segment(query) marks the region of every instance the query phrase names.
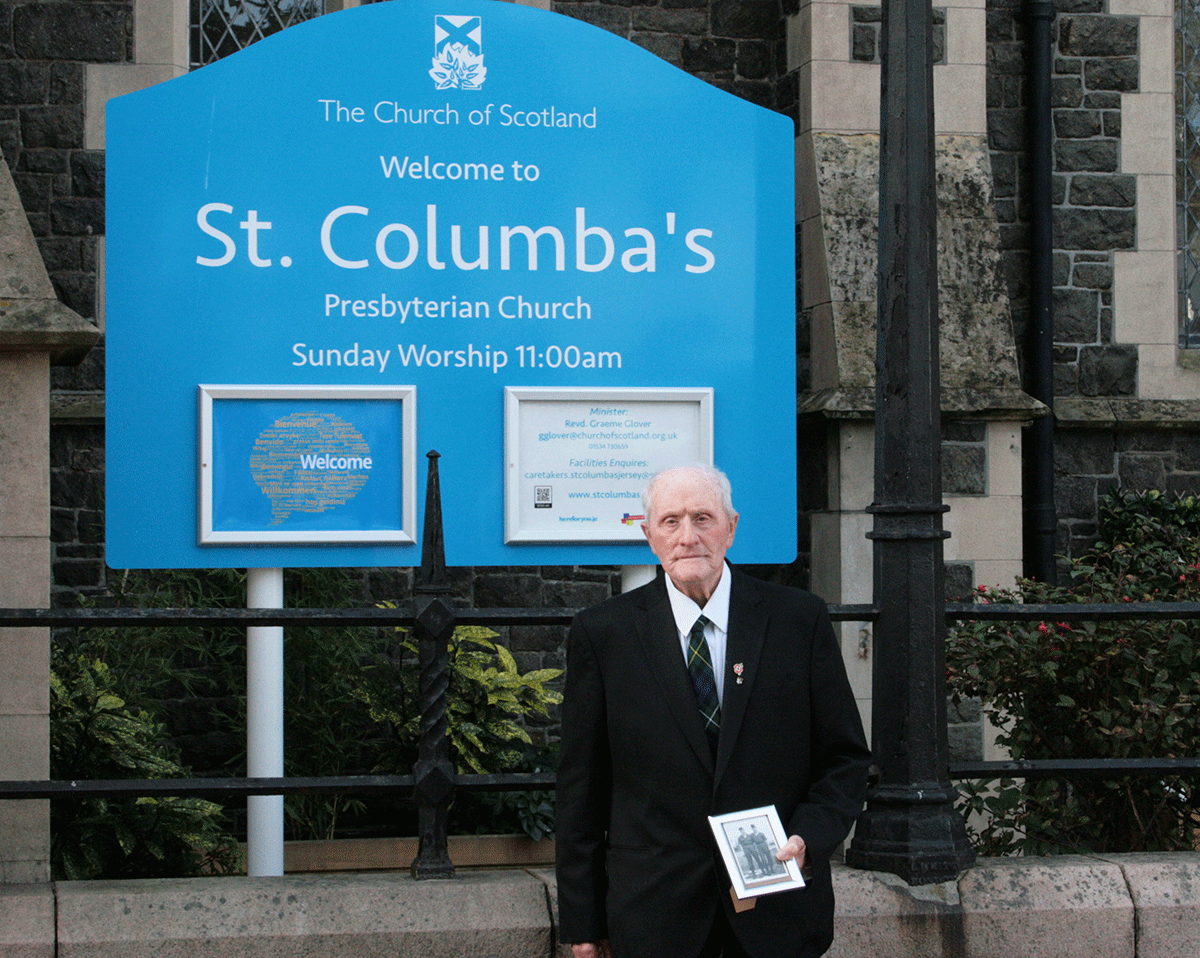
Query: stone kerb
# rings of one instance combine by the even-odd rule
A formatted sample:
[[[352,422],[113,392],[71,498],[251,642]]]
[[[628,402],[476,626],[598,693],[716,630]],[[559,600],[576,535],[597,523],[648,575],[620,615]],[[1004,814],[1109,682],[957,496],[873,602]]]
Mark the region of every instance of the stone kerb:
[[[1136,954],[1133,905],[1119,865],[1088,858],[1064,856],[1048,858],[993,860],[966,873],[959,881],[967,958],[999,958],[1018,950],[1029,958],[1088,958]]]
[[[52,887],[46,884],[0,885],[0,955],[4,958],[55,958],[55,905]]]
[[[1136,916],[1137,958],[1192,958],[1200,953],[1200,855],[1156,853],[1118,856],[1111,860],[1120,865],[1129,889]]]
[[[0,958],[88,958],[117,954],[125,958],[262,958],[414,955],[436,958],[478,953],[499,958],[566,958],[570,950],[556,942],[557,908],[553,872],[547,870],[461,871],[455,880],[415,882],[404,872],[272,878],[217,878],[113,882],[73,882],[0,888]],[[1007,958],[1191,958],[1200,952],[1200,854],[1167,853],[1087,857],[1076,856],[985,860],[950,883],[911,887],[892,876],[835,866],[834,883],[838,901],[832,958]]]
[[[499,958],[526,958],[551,954],[552,940],[545,885],[526,872],[476,872],[461,880],[415,882],[406,874],[349,875],[310,877],[151,880],[61,883],[57,887],[57,958],[99,958],[118,954],[125,958],[257,958],[319,955],[324,958],[393,958],[398,955],[444,958],[473,954]]]

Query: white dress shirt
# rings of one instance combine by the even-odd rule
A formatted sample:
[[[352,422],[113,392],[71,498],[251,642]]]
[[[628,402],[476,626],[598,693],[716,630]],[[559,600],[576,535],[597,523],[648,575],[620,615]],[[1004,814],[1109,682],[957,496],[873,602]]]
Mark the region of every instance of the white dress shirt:
[[[671,605],[686,666],[691,629],[702,613],[709,621],[704,630],[712,664],[719,703],[723,704],[723,687],[726,653],[731,576],[726,562],[716,588],[702,610],[696,602],[678,590],[669,577],[665,576],[667,592]]]

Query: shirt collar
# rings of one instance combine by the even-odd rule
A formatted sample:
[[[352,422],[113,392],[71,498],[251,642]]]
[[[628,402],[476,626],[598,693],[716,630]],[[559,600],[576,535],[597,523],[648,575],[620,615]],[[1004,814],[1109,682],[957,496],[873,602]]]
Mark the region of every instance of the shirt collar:
[[[722,632],[728,633],[728,622],[731,575],[727,561],[723,566],[721,576],[714,591],[703,608],[676,588],[669,576],[663,575],[677,628],[683,634],[688,634],[698,617],[702,614]]]

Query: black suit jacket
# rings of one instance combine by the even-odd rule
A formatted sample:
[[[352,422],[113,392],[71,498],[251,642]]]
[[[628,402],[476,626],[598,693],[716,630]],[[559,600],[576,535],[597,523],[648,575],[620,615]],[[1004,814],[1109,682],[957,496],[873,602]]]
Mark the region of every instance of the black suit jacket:
[[[615,958],[690,958],[699,952],[720,906],[743,946],[753,958],[820,956],[832,942],[833,904],[829,860],[862,808],[870,753],[824,602],[808,593],[759,581],[734,571],[732,579],[720,738],[715,762],[704,733],[662,575],[652,583],[578,614],[571,628],[563,712],[562,753],[558,775],[557,874],[561,937],[567,943],[611,938]],[[733,913],[728,880],[706,816],[774,804],[788,833],[804,838],[813,872],[807,888],[759,897],[755,909]],[[741,662],[743,683],[738,684],[732,667]]]

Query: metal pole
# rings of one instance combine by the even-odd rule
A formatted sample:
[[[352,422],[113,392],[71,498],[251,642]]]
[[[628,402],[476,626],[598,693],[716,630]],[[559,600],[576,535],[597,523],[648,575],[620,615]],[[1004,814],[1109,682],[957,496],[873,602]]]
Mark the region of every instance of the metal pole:
[[[284,775],[283,700],[283,627],[247,627],[247,773],[250,778],[278,778]],[[282,876],[284,872],[284,801],[282,795],[247,797],[247,871],[250,876]],[[283,609],[283,569],[249,569],[247,575],[247,607],[258,609]]]
[[[1053,138],[1051,110],[1052,32],[1055,9],[1050,0],[1028,0],[1026,9],[1029,25],[1029,97],[1031,233],[1030,237],[1031,277],[1030,311],[1026,335],[1027,392],[1048,407],[1049,414],[1034,421],[1026,430],[1024,444],[1026,490],[1025,501],[1025,575],[1054,585],[1057,580],[1056,547],[1057,522],[1054,487],[1054,453],[1053,310],[1052,160]]]
[[[657,573],[658,565],[624,565],[620,567],[621,581],[621,590],[623,594],[653,581]]]
[[[957,794],[949,782],[944,653],[945,631],[940,430],[939,334],[937,308],[936,200],[931,7],[921,0],[885,0],[880,161],[879,295],[877,326],[875,472],[874,532],[874,591],[878,607],[873,674],[873,748],[879,772],[846,857],[851,866],[895,873],[912,885],[951,880],[973,860],[963,821],[953,804]]]
[[[414,879],[453,878],[455,869],[448,853],[448,810],[454,794],[457,776],[449,757],[447,698],[449,679],[448,647],[456,624],[454,609],[446,599],[450,591],[446,574],[438,465],[439,453],[432,451],[427,454],[428,470],[421,565],[414,591],[415,618],[414,631],[418,644],[419,665],[420,727],[419,754],[413,770],[415,779],[414,794],[418,810],[419,851],[410,868]]]

